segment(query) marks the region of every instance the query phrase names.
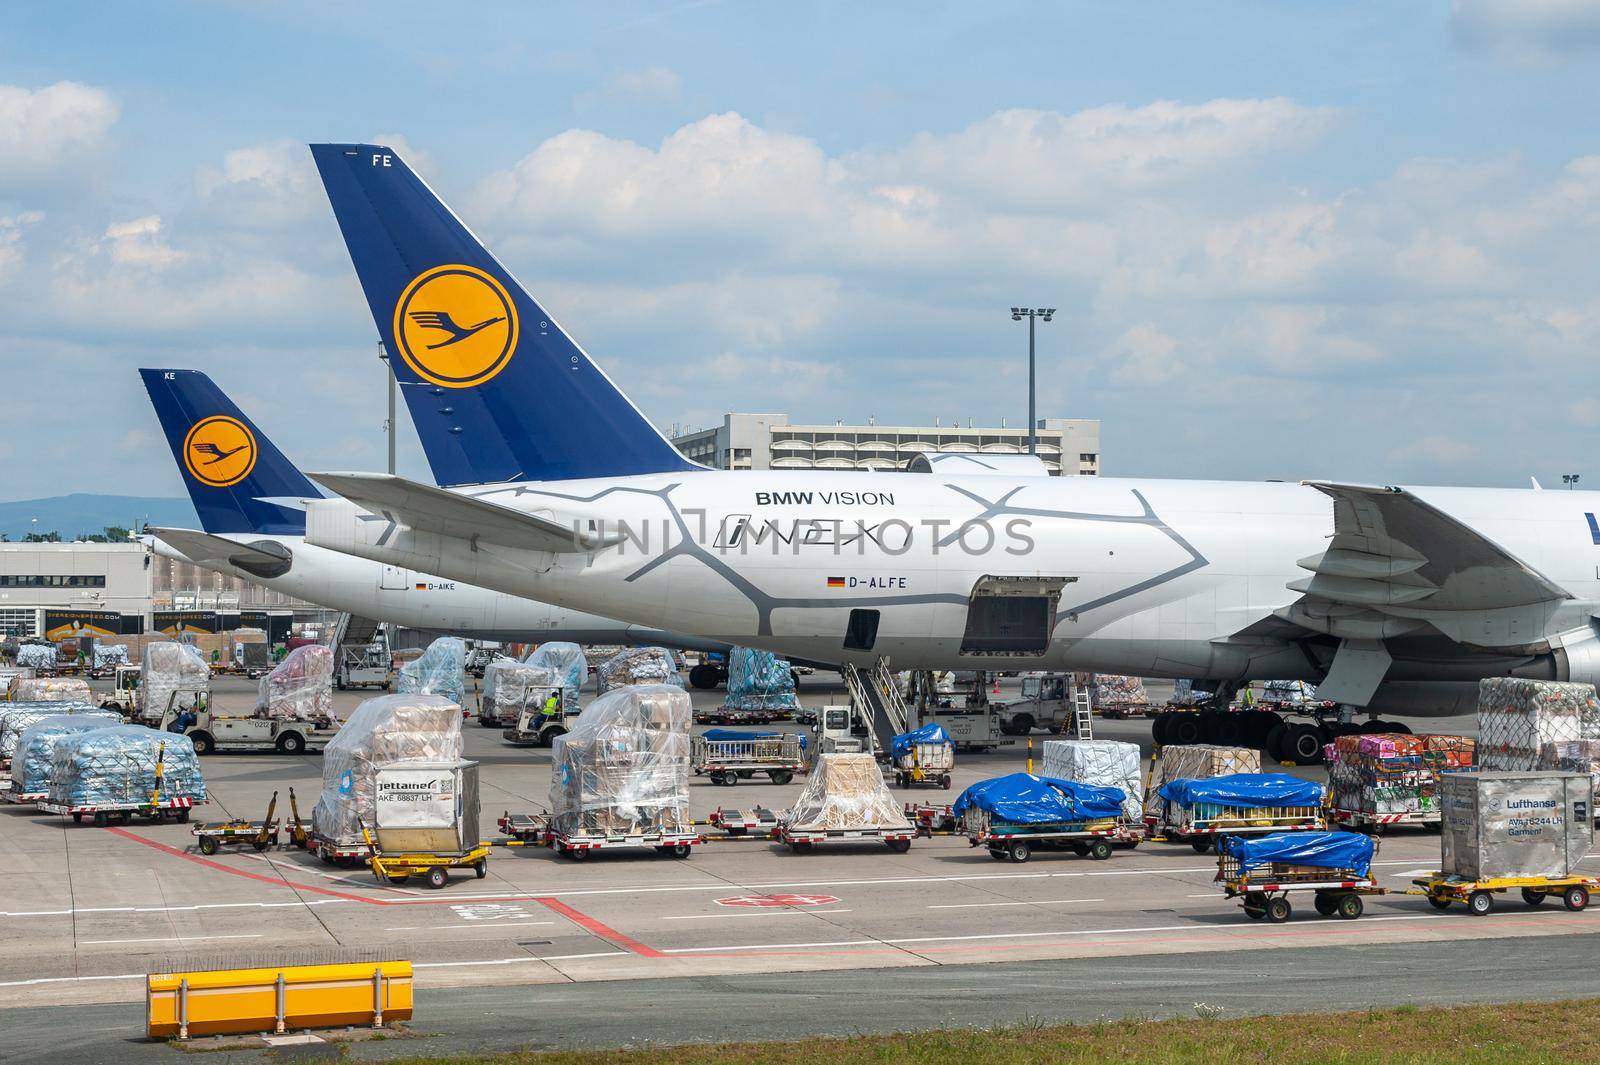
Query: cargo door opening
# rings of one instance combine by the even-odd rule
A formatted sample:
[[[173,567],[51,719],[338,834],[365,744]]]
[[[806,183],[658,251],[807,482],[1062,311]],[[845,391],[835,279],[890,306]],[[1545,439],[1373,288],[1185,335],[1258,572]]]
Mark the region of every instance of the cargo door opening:
[[[981,578],[975,585],[970,597],[965,629],[959,653],[963,655],[1033,657],[1041,656],[1048,651],[1062,589],[1077,578],[1065,577],[1020,577],[991,575]]]

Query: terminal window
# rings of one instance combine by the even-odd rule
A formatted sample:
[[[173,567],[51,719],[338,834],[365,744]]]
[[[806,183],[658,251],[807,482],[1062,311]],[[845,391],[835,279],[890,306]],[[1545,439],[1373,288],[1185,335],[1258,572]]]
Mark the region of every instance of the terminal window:
[[[0,578],[0,588],[106,588],[106,577],[102,575],[30,575],[2,574]]]

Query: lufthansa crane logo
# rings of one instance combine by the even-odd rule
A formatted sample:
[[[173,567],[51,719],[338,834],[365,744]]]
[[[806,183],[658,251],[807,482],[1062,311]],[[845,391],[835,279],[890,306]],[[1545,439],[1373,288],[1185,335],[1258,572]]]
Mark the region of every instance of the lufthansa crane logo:
[[[184,464],[194,478],[207,486],[221,488],[235,484],[249,475],[256,464],[258,453],[257,442],[252,432],[243,422],[232,417],[219,415],[202,419],[189,430],[184,443]]]
[[[466,388],[488,382],[506,366],[516,348],[518,333],[517,311],[506,289],[485,271],[466,265],[450,264],[424,271],[407,286],[396,305],[393,332],[401,357],[422,379],[448,388]]]

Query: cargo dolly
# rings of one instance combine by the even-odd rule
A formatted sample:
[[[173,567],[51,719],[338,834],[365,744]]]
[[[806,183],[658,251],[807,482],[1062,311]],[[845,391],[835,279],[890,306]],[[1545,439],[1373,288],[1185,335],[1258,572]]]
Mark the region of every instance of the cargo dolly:
[[[720,829],[730,836],[746,836],[752,833],[759,833],[770,838],[776,830],[778,818],[777,814],[769,809],[757,805],[748,813],[738,810],[719,808],[713,811],[707,818],[706,824]]]
[[[363,836],[370,850],[368,862],[377,880],[395,884],[403,884],[413,876],[421,876],[428,887],[439,890],[445,887],[449,879],[448,870],[454,868],[470,868],[478,879],[486,878],[490,844],[482,843],[460,854],[418,853],[384,853],[379,850],[368,830],[363,826]]]
[[[261,852],[276,844],[279,836],[279,823],[274,815],[278,796],[276,790],[272,795],[264,818],[260,821],[233,819],[213,824],[202,823],[194,826],[191,833],[197,838],[199,851],[206,856],[216,855],[223,846],[241,846],[248,845]]]
[[[1579,876],[1559,877],[1532,876],[1488,878],[1472,880],[1437,872],[1412,882],[1420,890],[1410,893],[1424,895],[1435,909],[1445,910],[1454,902],[1463,904],[1472,916],[1486,916],[1494,911],[1495,895],[1518,888],[1526,905],[1537,907],[1551,897],[1560,898],[1567,911],[1579,912],[1587,908],[1592,893],[1600,889],[1600,878]]]
[[[511,838],[510,845],[544,845],[548,827],[548,820],[545,815],[524,813],[512,814],[507,810],[497,821],[497,825],[501,832]]]
[[[930,837],[935,834],[951,834],[957,830],[958,822],[953,813],[951,805],[905,802],[903,809],[906,817],[915,827],[919,836]]]
[[[1327,826],[1320,806],[1282,806],[1242,809],[1203,803],[1192,807],[1179,807],[1180,815],[1176,820],[1166,815],[1154,821],[1146,818],[1147,838],[1189,843],[1196,853],[1204,854],[1214,850],[1218,836],[1248,836],[1300,831],[1321,831]]]
[[[1328,807],[1326,811],[1327,822],[1331,825],[1347,827],[1378,836],[1391,827],[1423,827],[1436,832],[1442,828],[1442,817],[1437,809],[1429,811],[1410,811],[1395,813],[1377,813]]]
[[[702,841],[697,831],[657,831],[634,834],[597,834],[567,833],[552,829],[547,834],[546,845],[567,857],[580,861],[588,859],[592,852],[600,850],[635,849],[654,849],[657,853],[680,859],[688,859],[692,854],[692,847]]]
[[[1314,891],[1314,906],[1319,914],[1352,920],[1360,917],[1364,911],[1363,896],[1388,893],[1369,875],[1360,875],[1351,870],[1275,864],[1267,869],[1241,874],[1239,857],[1223,853],[1220,857],[1216,881],[1222,884],[1226,899],[1240,898],[1243,912],[1252,919],[1279,923],[1289,920],[1294,911],[1288,897],[1291,892]]]
[[[773,841],[786,845],[796,854],[809,852],[815,845],[827,842],[848,842],[881,841],[894,853],[907,853],[917,832],[914,827],[900,828],[871,827],[851,829],[820,828],[816,829],[798,828],[785,825],[780,822],[773,833]]]
[[[81,804],[38,802],[35,807],[42,812],[71,816],[75,823],[82,823],[87,816],[96,827],[104,827],[114,819],[121,824],[129,824],[136,816],[159,823],[170,817],[180,823],[188,823],[195,801],[188,797],[166,797],[161,794],[164,762],[164,743],[158,747],[154,771],[154,786],[149,798]]]
[[[795,773],[803,771],[807,766],[799,735],[788,734],[734,739],[720,739],[701,736],[694,739],[692,768],[695,775],[707,775],[714,784],[733,786],[741,779],[750,779],[758,773],[765,773],[774,785],[785,785],[791,782]]]
[[[992,859],[1022,863],[1028,860],[1033,850],[1069,850],[1078,855],[1097,860],[1109,860],[1116,845],[1136,846],[1143,838],[1142,829],[1116,819],[1028,824],[994,820],[987,812],[975,807],[968,810],[960,831],[968,837],[970,847],[986,846]]]

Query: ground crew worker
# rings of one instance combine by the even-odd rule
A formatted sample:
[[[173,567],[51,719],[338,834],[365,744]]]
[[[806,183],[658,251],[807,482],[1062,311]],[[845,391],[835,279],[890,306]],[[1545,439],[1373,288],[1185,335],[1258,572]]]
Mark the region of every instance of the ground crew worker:
[[[542,708],[542,715],[547,719],[551,719],[559,716],[559,709],[560,701],[559,694],[555,692],[551,692],[547,697]]]

